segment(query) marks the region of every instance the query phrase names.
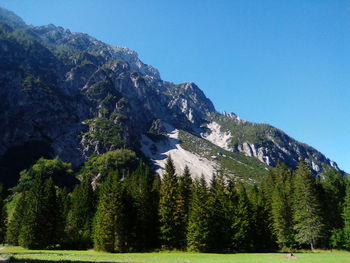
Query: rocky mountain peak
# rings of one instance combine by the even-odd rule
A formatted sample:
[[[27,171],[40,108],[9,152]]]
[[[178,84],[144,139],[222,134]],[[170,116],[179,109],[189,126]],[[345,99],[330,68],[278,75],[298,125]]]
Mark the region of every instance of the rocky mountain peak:
[[[0,7],[0,21],[6,21],[6,23],[15,28],[21,28],[26,26],[25,22],[21,18],[11,11]]]
[[[102,42],[93,37],[87,35],[89,34],[72,32],[68,29],[51,24],[42,26],[29,26],[19,17],[12,12],[6,9],[0,8],[0,21],[14,28],[20,28],[26,31],[27,34],[40,38],[44,42],[52,46],[53,45],[61,49],[68,49],[72,52],[88,52],[98,54],[103,57],[105,61],[112,59],[119,60],[123,60],[129,63],[131,69],[140,72],[141,74],[149,76],[150,78],[160,80],[160,75],[158,70],[150,65],[144,64],[139,58],[137,52],[125,47],[112,46]]]
[[[177,116],[184,115],[189,122],[195,126],[199,126],[210,113],[215,111],[214,105],[196,85],[192,82],[187,82],[181,84],[170,86],[167,92],[170,98],[168,105],[169,109],[174,112]]]
[[[224,116],[229,118],[235,121],[240,122],[246,122],[246,121],[241,119],[241,117],[234,113],[233,112],[229,113],[225,111],[223,113]]]
[[[137,52],[128,48],[124,47],[121,47],[116,46],[112,47],[115,52],[114,55],[118,58],[122,59],[129,62],[133,67],[135,69],[139,71],[143,74],[151,77],[157,79],[161,79],[159,71],[157,69],[150,65],[145,64],[140,60]]]
[[[194,170],[205,167],[212,174],[213,169],[220,169],[225,166],[231,175],[247,172],[246,167],[250,167],[259,174],[266,172],[265,164],[274,165],[280,159],[293,168],[300,159],[308,159],[311,167],[317,172],[321,171],[323,164],[336,167],[336,165],[314,149],[292,139],[282,132],[268,125],[251,123],[240,119],[236,114],[230,113],[221,114],[217,113],[213,104],[196,84],[192,82],[176,84],[162,80],[157,69],[142,62],[136,52],[125,47],[111,46],[83,33],[73,33],[69,30],[54,25],[40,26],[27,26],[11,12],[0,8],[0,22],[7,26],[0,27],[0,124],[0,168],[2,160],[6,163],[17,162],[19,153],[25,155],[28,163],[20,165],[16,174],[41,156],[50,157],[58,156],[78,166],[93,154],[101,154],[109,150],[125,147],[138,151],[144,149],[150,159],[157,158],[164,160],[168,154],[178,156],[179,160],[192,160]],[[0,174],[11,174],[1,169]],[[7,30],[17,26],[17,30]],[[36,151],[31,151],[34,144]]]

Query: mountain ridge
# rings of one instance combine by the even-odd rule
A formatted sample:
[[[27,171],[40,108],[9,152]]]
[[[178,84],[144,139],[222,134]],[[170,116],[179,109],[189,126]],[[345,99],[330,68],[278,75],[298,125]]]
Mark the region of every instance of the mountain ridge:
[[[256,124],[241,120],[236,114],[218,114],[213,104],[193,82],[175,84],[162,80],[158,70],[142,62],[135,51],[126,48],[110,46],[84,33],[72,33],[67,29],[51,25],[35,27],[23,25],[20,21],[25,22],[9,11],[0,8],[0,58],[3,64],[0,68],[2,75],[0,79],[1,88],[0,93],[3,102],[0,108],[0,119],[4,125],[0,129],[0,157],[5,160],[14,147],[28,148],[27,143],[36,143],[46,151],[40,155],[57,156],[78,166],[92,154],[99,154],[121,147],[130,148],[142,152],[142,138],[148,137],[154,146],[160,140],[167,140],[169,131],[164,127],[168,124],[179,130],[210,142],[223,150],[251,157],[267,165],[275,165],[280,159],[293,169],[302,158],[306,160],[315,173],[321,172],[323,164],[339,169],[335,163],[313,148],[295,140],[276,128],[265,124]],[[210,135],[214,133],[227,135],[227,147],[210,140]],[[220,152],[217,148],[212,154],[221,158]],[[187,143],[187,149],[196,148]],[[210,157],[211,161],[218,163],[217,159]],[[237,174],[234,168],[229,174]]]

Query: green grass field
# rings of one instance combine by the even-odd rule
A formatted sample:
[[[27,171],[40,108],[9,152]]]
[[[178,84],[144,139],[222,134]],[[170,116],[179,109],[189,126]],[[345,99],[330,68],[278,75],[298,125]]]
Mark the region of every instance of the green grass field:
[[[98,252],[90,250],[88,251],[64,251],[58,250],[54,251],[50,250],[28,250],[18,247],[5,247],[0,252],[1,258],[6,259],[11,257],[11,261],[17,262],[40,261],[51,261],[55,262],[62,261],[100,262],[131,262],[136,263],[140,262],[151,263],[222,263],[274,263],[285,262],[326,263],[350,263],[350,252],[340,251],[325,251],[298,253],[295,254],[296,258],[287,258],[285,253],[270,253],[232,254],[213,254],[197,253],[175,252],[143,253],[133,253],[117,254]]]

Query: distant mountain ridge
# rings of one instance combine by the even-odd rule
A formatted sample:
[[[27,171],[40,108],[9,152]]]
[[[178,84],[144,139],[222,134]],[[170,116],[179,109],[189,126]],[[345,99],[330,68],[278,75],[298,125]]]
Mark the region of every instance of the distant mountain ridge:
[[[78,166],[92,154],[99,154],[121,147],[131,148],[149,158],[158,168],[163,166],[167,155],[177,152],[181,161],[174,160],[177,167],[182,168],[185,162],[196,176],[203,172],[196,169],[202,161],[204,166],[209,165],[207,176],[214,171],[221,171],[234,176],[243,176],[244,169],[250,169],[252,174],[265,174],[269,165],[275,165],[279,159],[294,169],[298,161],[304,159],[316,173],[322,172],[322,165],[327,165],[339,169],[335,163],[313,148],[298,142],[279,130],[269,125],[252,123],[240,120],[235,114],[221,114],[216,111],[214,105],[194,83],[175,84],[162,80],[157,69],[142,62],[135,51],[126,48],[110,46],[86,34],[73,33],[66,29],[52,25],[42,26],[27,26],[23,20],[11,12],[1,8],[0,13],[0,110],[0,167],[3,180],[10,182],[13,175],[6,164],[14,162],[21,156],[26,156],[27,162],[18,165],[18,169],[25,168],[28,163],[42,155],[50,157],[58,156]],[[183,155],[188,153],[192,157],[186,159]],[[206,149],[199,147],[206,144]]]

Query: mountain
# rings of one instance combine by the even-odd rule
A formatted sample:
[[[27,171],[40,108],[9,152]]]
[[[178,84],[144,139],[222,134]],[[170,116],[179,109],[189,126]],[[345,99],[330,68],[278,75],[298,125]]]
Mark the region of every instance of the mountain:
[[[180,170],[187,164],[194,175],[203,174],[208,177],[216,171],[253,180],[266,173],[270,166],[274,166],[280,160],[293,169],[301,159],[305,159],[316,173],[322,172],[322,165],[327,165],[339,169],[335,163],[313,148],[295,140],[276,128],[266,124],[257,124],[242,120],[235,114],[218,113],[213,104],[205,95],[198,86],[191,82],[176,84],[162,80],[157,69],[140,61],[136,52],[123,47],[117,47],[106,44],[86,34],[73,32],[53,25],[39,26],[27,26],[23,20],[10,11],[0,8],[0,15],[0,116],[0,179],[7,185],[13,185],[18,178],[18,172],[27,167],[41,156],[50,157],[57,156],[78,166],[93,154],[100,154],[118,148],[129,148],[149,158],[156,170],[164,167],[165,158],[170,154]]]

